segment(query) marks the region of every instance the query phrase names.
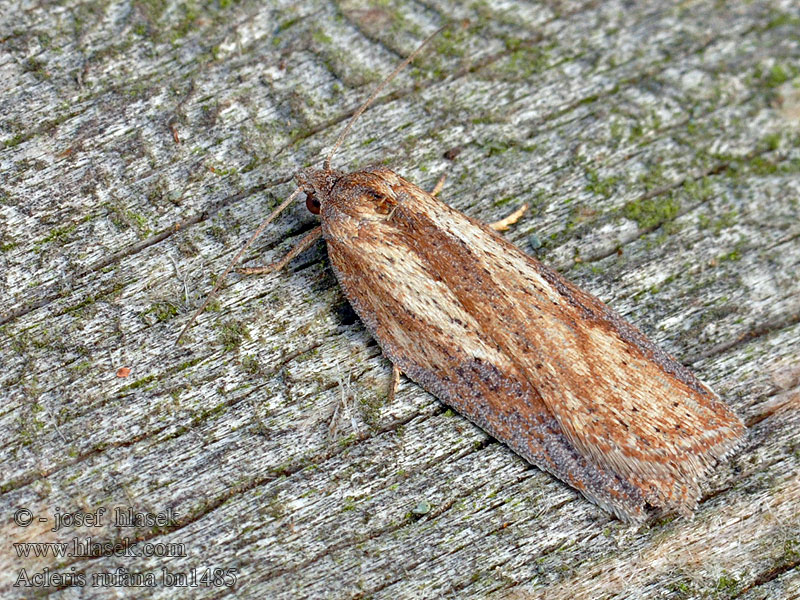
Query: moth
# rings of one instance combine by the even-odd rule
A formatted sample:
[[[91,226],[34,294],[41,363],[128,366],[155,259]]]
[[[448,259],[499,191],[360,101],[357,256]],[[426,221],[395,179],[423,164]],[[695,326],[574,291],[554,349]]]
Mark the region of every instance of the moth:
[[[742,422],[718,396],[687,369],[602,302],[502,238],[494,229],[449,207],[431,194],[386,168],[377,167],[349,173],[331,168],[331,159],[355,121],[377,95],[423,49],[434,33],[388,76],[354,114],[320,169],[307,169],[296,174],[297,188],[262,224],[221,275],[208,299],[265,227],[302,193],[311,212],[318,214],[322,222],[279,262],[264,268],[239,269],[244,273],[275,272],[321,237],[325,240],[330,263],[347,299],[393,366],[392,391],[401,372],[536,466],[552,474],[625,522],[642,522],[655,510],[691,515],[700,497],[702,482],[717,463],[737,448],[746,430]],[[183,331],[207,305],[207,299]]]

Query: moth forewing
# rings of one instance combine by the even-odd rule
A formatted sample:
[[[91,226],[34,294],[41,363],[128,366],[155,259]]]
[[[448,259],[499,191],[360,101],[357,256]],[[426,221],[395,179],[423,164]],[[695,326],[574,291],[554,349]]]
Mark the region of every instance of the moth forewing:
[[[688,513],[699,497],[699,482],[716,461],[734,447],[744,430],[740,420],[699,380],[608,307],[506,241],[488,227],[451,208],[387,169],[379,168],[340,176],[326,192],[321,211],[323,233],[333,267],[347,297],[388,358],[413,380],[534,463],[574,486],[592,499],[629,521],[643,518],[645,504]]]

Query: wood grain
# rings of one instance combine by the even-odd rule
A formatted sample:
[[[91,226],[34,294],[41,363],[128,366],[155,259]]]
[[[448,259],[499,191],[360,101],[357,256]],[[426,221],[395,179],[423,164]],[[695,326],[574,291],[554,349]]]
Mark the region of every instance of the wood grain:
[[[156,588],[149,597],[333,598],[542,597],[790,598],[800,596],[800,277],[800,94],[800,10],[789,0],[738,2],[375,3],[194,3],[97,1],[5,6],[0,27],[0,426],[1,590],[4,597],[106,598],[109,588],[12,589],[19,570],[156,572],[213,567],[240,570],[235,588]],[[426,190],[446,171],[443,201],[488,223],[526,201],[532,210],[505,236],[620,312],[716,390],[749,424],[744,449],[712,477],[694,520],[673,519],[633,529],[624,526],[553,478],[531,467],[414,385],[404,381],[393,404],[384,402],[391,369],[343,299],[320,244],[296,259],[284,274],[261,278],[233,277],[181,347],[173,339],[223,267],[266,213],[291,192],[290,178],[299,168],[318,164],[354,108],[384,74],[446,20],[470,22],[439,42],[364,115],[333,164],[343,170],[381,162]],[[172,527],[50,531],[52,521],[20,528],[11,518],[20,507],[49,518],[57,506],[70,511],[120,506],[179,515]],[[12,541],[70,541],[90,534],[98,540],[185,544],[185,557],[17,558]],[[275,260],[317,223],[299,204],[259,240],[251,265]],[[142,590],[116,588],[120,597],[136,597]]]

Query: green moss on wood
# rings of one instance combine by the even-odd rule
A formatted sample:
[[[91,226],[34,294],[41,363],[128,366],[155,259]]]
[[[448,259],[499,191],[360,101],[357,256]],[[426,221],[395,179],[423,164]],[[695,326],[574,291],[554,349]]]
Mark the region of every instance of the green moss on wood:
[[[681,206],[677,200],[670,198],[655,197],[657,198],[644,199],[635,201],[628,202],[623,209],[623,216],[636,222],[641,229],[648,230],[653,229],[665,222],[675,218],[678,214]]]

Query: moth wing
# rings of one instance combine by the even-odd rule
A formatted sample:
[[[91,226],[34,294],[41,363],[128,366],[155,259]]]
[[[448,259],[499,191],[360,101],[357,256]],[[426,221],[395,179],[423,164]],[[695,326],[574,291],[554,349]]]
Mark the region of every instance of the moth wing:
[[[640,510],[644,500],[655,506],[690,512],[699,496],[699,481],[716,462],[736,446],[744,431],[742,423],[718,397],[686,369],[608,307],[507,242],[485,226],[452,209],[388,170],[351,174],[353,186],[342,185],[323,217],[323,229],[332,263],[348,299],[389,358],[426,389],[454,407],[528,459],[550,471],[599,502],[618,507],[617,514]],[[363,197],[365,188],[380,188],[382,197],[393,194],[397,201],[389,218],[369,212],[372,200]],[[599,472],[605,478],[594,493],[586,493],[587,482]],[[542,441],[541,432],[548,428],[561,442],[552,447]],[[583,473],[565,458],[564,452],[583,458]],[[548,450],[530,456],[525,440]],[[611,481],[623,491],[621,504],[615,504]],[[533,422],[520,422],[533,415]]]
[[[460,288],[460,297],[489,318],[485,321],[495,340],[511,355],[515,357],[572,444],[596,464],[608,467],[634,485],[652,505],[690,513],[700,495],[700,482],[717,461],[736,448],[745,430],[741,420],[705,385],[688,370],[603,303],[494,234],[491,230],[455,211],[429,210],[425,213],[435,215],[435,229],[450,232],[457,240],[452,247],[473,248],[472,257],[460,263],[463,267],[486,274],[482,281]],[[475,293],[470,290],[495,290],[489,293]],[[494,304],[495,312],[485,310]]]
[[[363,232],[348,242],[327,238],[329,258],[346,296],[387,357],[411,379],[532,463],[560,478],[599,505],[624,520],[636,522],[646,518],[645,502],[640,491],[609,469],[595,465],[573,447],[537,393],[502,352],[483,336],[479,323],[460,305],[459,300],[442,283],[431,279],[428,268],[409,252],[400,261],[395,252],[401,247],[381,237]]]

